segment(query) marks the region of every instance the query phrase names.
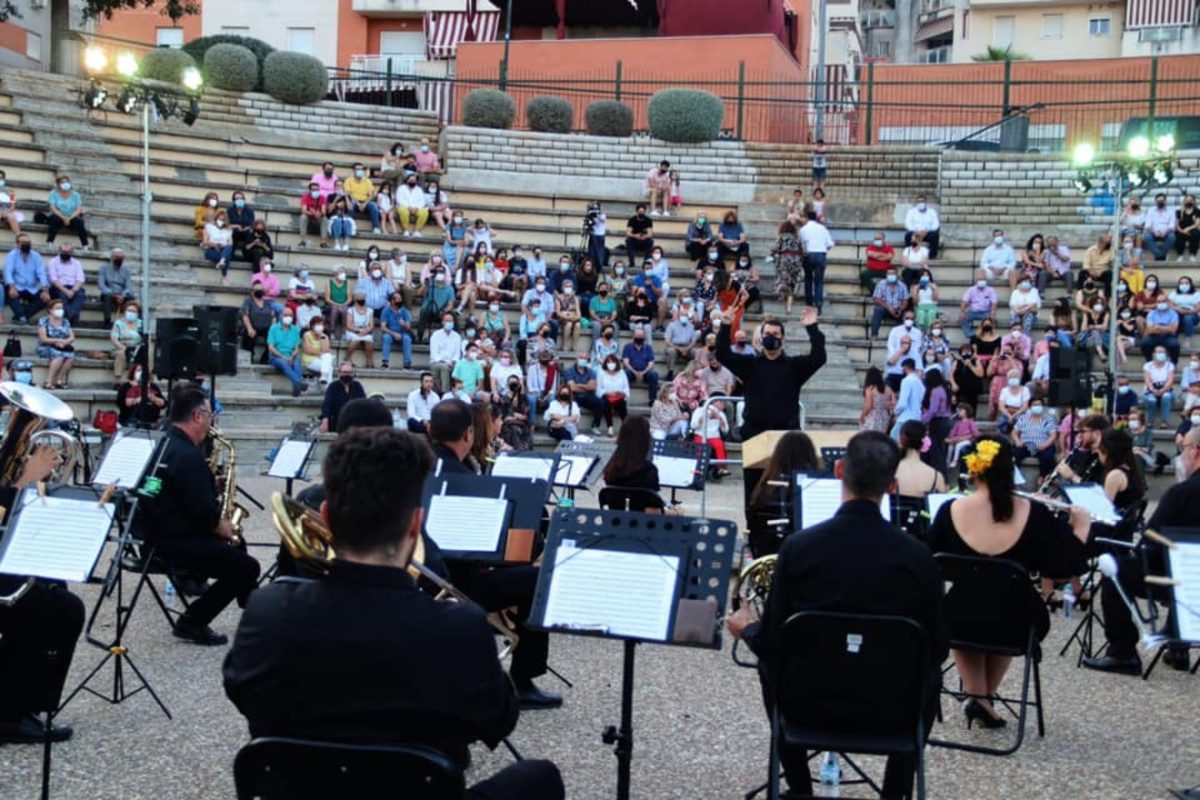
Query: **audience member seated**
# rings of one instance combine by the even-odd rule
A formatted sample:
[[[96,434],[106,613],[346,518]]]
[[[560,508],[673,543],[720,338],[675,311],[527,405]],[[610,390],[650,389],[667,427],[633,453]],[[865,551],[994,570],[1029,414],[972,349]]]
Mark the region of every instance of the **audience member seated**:
[[[922,272],[928,268],[929,262],[929,251],[924,242],[924,234],[918,232],[913,235],[909,242],[900,254],[901,280],[905,285],[911,288]]]
[[[425,189],[426,207],[429,215],[441,230],[445,230],[452,219],[452,214],[450,206],[450,199],[448,193],[441,189],[439,179],[433,178],[427,182]]]
[[[380,235],[380,212],[376,197],[377,191],[372,180],[368,175],[364,164],[356,162],[353,166],[353,176],[344,180],[344,188],[351,201],[351,212],[357,214],[366,214],[371,221],[373,234]]]
[[[1148,356],[1142,372],[1144,384],[1143,399],[1148,425],[1153,424],[1156,414],[1160,417],[1157,425],[1158,429],[1167,429],[1173,404],[1176,377],[1174,364],[1169,358],[1166,348],[1158,344]]]
[[[63,300],[53,299],[48,303],[48,314],[38,321],[38,337],[37,356],[48,360],[48,369],[43,388],[50,389],[69,389],[69,374],[73,366],[76,354],[74,344],[76,338],[69,321],[66,317]]]
[[[5,223],[16,237],[21,234],[20,222],[24,220],[24,215],[16,209],[17,199],[17,192],[7,185],[6,172],[0,168],[0,222]]]
[[[463,357],[458,359],[455,363],[451,375],[451,383],[460,385],[464,396],[470,398],[470,402],[476,402],[486,399],[487,388],[484,382],[484,369],[480,359],[480,348],[476,343],[472,342],[464,345]]]
[[[934,281],[930,268],[924,267],[915,282],[908,287],[911,298],[912,306],[915,310],[915,322],[918,328],[924,332],[928,332],[932,324],[938,319],[940,290],[938,284]]]
[[[263,258],[274,259],[274,250],[272,240],[263,220],[255,220],[246,232],[239,244],[236,230],[233,234],[235,246],[241,244],[243,260],[253,265],[258,265]]]
[[[1170,307],[1169,301],[1164,295],[1157,299],[1154,309],[1147,313],[1145,321],[1144,338],[1138,343],[1145,359],[1150,360],[1156,348],[1164,348],[1172,362],[1178,361],[1180,351],[1180,341],[1178,335],[1180,324],[1180,315]]]
[[[906,231],[904,241],[906,247],[911,245],[914,234],[919,233],[923,234],[923,239],[929,249],[929,258],[936,258],[939,250],[940,234],[940,219],[937,211],[929,207],[925,195],[918,195],[914,206],[907,211],[905,219],[905,227]]]
[[[961,328],[964,338],[971,339],[974,334],[974,322],[989,320],[994,317],[998,304],[998,299],[995,290],[987,284],[987,270],[981,267],[976,273],[975,284],[967,289],[960,304],[960,314]]]
[[[561,290],[555,297],[555,318],[559,325],[559,334],[563,349],[569,351],[575,350],[577,342],[581,317],[580,300],[575,293],[575,284],[568,278],[562,285]]]
[[[1200,250],[1200,209],[1197,208],[1195,195],[1187,194],[1181,207],[1177,213],[1177,220],[1175,230],[1175,248],[1178,261],[1182,261],[1186,250],[1192,263],[1197,261]]]
[[[88,248],[90,235],[85,225],[83,201],[79,193],[73,189],[69,177],[65,175],[57,177],[56,188],[48,195],[47,234],[47,244],[53,243],[61,229],[67,228],[76,234],[84,251]]]
[[[297,397],[309,388],[304,380],[300,350],[301,340],[300,329],[295,323],[295,316],[293,310],[285,309],[279,317],[279,321],[272,324],[267,337],[267,342],[271,365],[291,382],[292,397]]]
[[[599,434],[603,415],[604,402],[597,389],[597,373],[592,368],[586,352],[575,353],[573,363],[561,373],[561,383],[569,389],[573,400],[583,410],[589,412],[592,418],[592,434]],[[502,388],[513,378],[521,381],[520,368],[511,362],[511,356],[506,367],[493,367],[492,371],[493,393]]]
[[[639,255],[648,256],[654,245],[654,235],[653,224],[647,213],[647,206],[643,203],[639,203],[635,209],[635,214],[629,218],[627,223],[625,244],[627,257],[632,260]]]
[[[476,218],[470,231],[470,235],[472,244],[477,250],[480,244],[485,244],[487,254],[493,253],[495,249],[493,242],[495,236],[495,232],[483,218]]]
[[[737,212],[731,209],[725,213],[717,232],[717,245],[722,257],[731,257],[749,254],[749,247],[748,238],[744,227],[738,219]]]
[[[1178,314],[1183,338],[1183,345],[1190,349],[1192,336],[1200,319],[1200,294],[1196,291],[1191,276],[1183,276],[1178,281],[1177,288],[1168,295],[1168,301],[1172,310]]]
[[[554,361],[554,355],[550,350],[545,349],[529,357],[525,380],[525,385],[531,408],[530,422],[533,426],[556,395],[560,382],[558,366]]]
[[[921,330],[915,326],[915,312],[910,308],[903,311],[901,321],[890,330],[887,342],[888,356],[892,355],[899,351],[902,338],[908,338],[912,346],[912,352],[918,354],[922,351],[925,337]]]
[[[707,367],[707,356],[702,360],[697,360],[690,363],[677,375],[672,383],[674,395],[679,406],[686,412],[691,413],[703,403],[707,397],[707,384],[703,377]]]
[[[1122,238],[1121,249],[1118,256],[1120,268],[1119,277],[1134,293],[1140,292],[1144,285],[1145,277],[1142,261],[1143,253],[1141,247],[1136,244],[1134,236],[1126,236]]]
[[[153,427],[157,424],[166,405],[166,399],[157,383],[150,380],[147,384],[146,402],[142,403],[143,364],[135,363],[129,367],[117,392],[118,424],[122,427]]]
[[[507,391],[504,395],[499,406],[501,422],[499,437],[513,451],[527,452],[532,450],[534,444],[531,423],[531,411],[529,398],[522,386],[520,378],[513,376],[508,378]]]
[[[343,408],[352,401],[366,398],[365,389],[355,377],[354,365],[347,359],[338,366],[338,379],[327,386],[323,397],[320,415],[320,431],[326,433],[338,430],[338,418]]]
[[[115,248],[111,251],[110,260],[101,266],[98,275],[98,288],[101,300],[104,326],[109,327],[111,323],[113,310],[120,310],[125,302],[135,297],[130,269],[124,265],[125,253],[119,248]]]
[[[1073,291],[1074,281],[1074,276],[1071,270],[1071,252],[1068,246],[1060,242],[1057,236],[1051,235],[1046,238],[1045,262],[1046,268],[1039,273],[1037,280],[1037,287],[1040,293],[1044,296],[1051,280],[1061,280],[1068,295]]]
[[[397,188],[395,202],[396,208],[403,231],[403,237],[416,237],[428,221],[430,213],[426,192],[418,186],[417,175],[409,175],[402,186]]]
[[[370,265],[367,279],[358,281],[355,286],[355,294],[363,293],[366,305],[373,313],[377,319],[388,302],[391,296],[397,291],[393,282],[384,276],[381,262],[373,261]]]
[[[375,318],[374,312],[366,304],[366,294],[360,289],[356,289],[353,298],[354,302],[347,311],[345,332],[344,337],[347,343],[346,360],[352,362],[354,352],[360,349],[364,351],[366,368],[375,368],[373,363]]]
[[[433,408],[441,399],[436,390],[434,375],[430,372],[421,372],[419,379],[419,387],[408,393],[406,404],[406,424],[409,431],[415,433],[424,434],[428,432],[428,425],[431,418]]]
[[[120,317],[111,325],[110,340],[113,346],[114,368],[114,388],[118,388],[120,380],[127,374],[129,365],[133,363],[138,349],[144,343],[139,303],[129,300],[124,306]]]
[[[214,216],[213,221],[207,224],[204,229],[204,235],[201,242],[204,258],[213,264],[221,272],[221,286],[228,285],[228,267],[234,251],[234,246],[232,240],[232,232],[228,229],[226,215],[224,210],[218,210]]]
[[[578,425],[581,419],[579,406],[571,398],[571,391],[563,385],[548,403],[544,415],[547,426],[547,433],[551,438],[561,441],[571,441],[578,435]]]
[[[1033,345],[1031,337],[1026,333],[1019,322],[1013,322],[1009,334],[1003,341],[1002,348],[1006,346],[1012,348],[1012,355],[1021,362],[1022,368],[1029,368],[1033,353]]]
[[[326,332],[324,318],[319,315],[311,320],[301,337],[301,348],[300,357],[303,368],[306,372],[318,374],[321,387],[325,389],[332,380],[334,356],[332,352],[330,338]]]
[[[234,191],[231,197],[231,204],[226,210],[229,226],[233,234],[234,247],[242,247],[244,252],[244,245],[250,240],[252,232],[256,230],[256,217],[254,209],[247,201],[244,192]],[[266,235],[265,223],[259,231],[262,235]],[[243,255],[246,261],[255,262]],[[269,247],[269,236],[267,242]]]
[[[1114,257],[1111,234],[1105,233],[1099,235],[1097,243],[1089,247],[1085,252],[1080,277],[1080,283],[1085,283],[1090,279],[1098,284],[1102,284],[1106,295],[1111,292],[1112,278],[1111,272]]]
[[[335,250],[347,252],[351,249],[349,240],[357,234],[357,227],[352,215],[351,202],[344,196],[328,199],[326,206],[326,214],[331,238],[333,239]]]
[[[860,270],[860,286],[867,291],[872,291],[878,281],[883,279],[888,269],[894,266],[896,257],[895,249],[888,242],[884,231],[877,231],[871,241],[867,243],[865,250],[865,267]]]
[[[462,357],[464,344],[461,336],[455,329],[455,319],[451,313],[444,313],[441,328],[432,334],[429,341],[430,355],[430,370],[434,376],[438,391],[443,392],[449,390],[450,377],[456,363]]]
[[[956,410],[956,417],[946,442],[950,450],[947,466],[951,469],[956,468],[964,451],[971,447],[974,439],[979,436],[978,426],[974,418],[975,412],[974,406],[964,402],[959,404]]]
[[[693,359],[696,344],[697,332],[692,317],[695,315],[679,314],[667,325],[664,337],[664,347],[666,356],[667,374],[667,380],[674,379],[676,363],[681,360],[685,364]]]
[[[243,349],[250,352],[253,363],[265,364],[268,362],[269,354],[267,343],[268,334],[277,317],[274,306],[265,300],[265,291],[260,280],[255,279],[251,285],[250,296],[243,301],[240,314],[242,326],[241,340]],[[254,358],[255,347],[262,347],[262,353],[258,360]]]
[[[327,212],[326,198],[317,182],[313,182],[308,185],[308,190],[300,199],[299,229],[300,241],[297,247],[311,247],[311,241],[307,237],[312,236],[314,227],[319,234],[321,247],[327,247],[330,236],[330,218]]]
[[[442,171],[439,156],[431,147],[428,137],[422,137],[418,147],[413,154],[416,167],[420,177],[427,179],[433,175]]]
[[[977,356],[974,342],[966,342],[961,348],[950,374],[950,383],[954,397],[959,402],[969,405],[973,412],[977,407],[979,396],[985,393],[985,382],[987,365]]]
[[[1138,328],[1139,336],[1145,336],[1146,319],[1149,314],[1154,311],[1159,303],[1167,300],[1167,296],[1161,286],[1157,274],[1151,273],[1145,276],[1145,283],[1141,290],[1132,293],[1130,299],[1130,305],[1133,311]]]
[[[635,329],[630,343],[625,346],[622,352],[622,360],[631,386],[639,382],[645,383],[651,397],[656,396],[658,389],[659,375],[654,367],[655,360],[653,348],[648,339],[648,333],[644,330]]]
[[[1006,350],[1001,356],[993,360],[989,368],[993,375],[993,387],[995,391],[992,418],[996,420],[999,431],[1006,434],[1011,430],[1014,420],[1028,409],[1032,398],[1031,392],[1022,382],[1023,371],[1016,361]],[[1002,377],[1003,383],[997,383]]]
[[[698,211],[694,220],[689,226],[686,235],[685,251],[691,260],[696,261],[702,258],[709,248],[717,245],[717,241],[712,229],[712,226],[708,219],[706,210]]]
[[[1047,575],[1080,575],[1086,567],[1084,547],[1091,522],[1086,510],[1072,507],[1069,523],[1058,518],[1046,506],[1013,496],[1014,458],[1011,444],[997,437],[983,436],[974,441],[972,451],[964,457],[974,492],[941,506],[930,531],[930,548],[936,553],[1016,561],[1029,571]],[[957,582],[946,597],[951,640],[1024,642],[1028,631],[1015,626],[1004,601],[1005,588]],[[964,693],[970,698],[962,708],[969,722],[980,722],[986,728],[1002,727],[1007,723],[992,705],[1012,658],[954,649],[953,655]],[[1048,610],[1030,583],[1026,600],[1036,621],[1038,642],[1049,630]]]
[[[1041,274],[1046,268],[1044,237],[1040,233],[1036,233],[1028,239],[1025,249],[1021,254],[1017,268],[1009,273],[1009,284],[1010,290],[1016,290],[1018,284],[1023,281],[1028,281],[1031,287],[1036,286],[1039,282]]]
[[[987,281],[1009,280],[1009,276],[1016,270],[1017,260],[1016,253],[1010,244],[1006,241],[1005,232],[998,228],[992,231],[993,241],[982,251],[979,268]]]
[[[1037,396],[1031,400],[1027,411],[1016,417],[1012,432],[1012,440],[1014,448],[1014,458],[1018,461],[1028,457],[1037,459],[1040,479],[1048,476],[1055,467],[1056,457],[1057,421],[1047,412],[1043,399]]]
[[[644,191],[650,204],[651,216],[670,216],[670,162],[663,160],[655,167],[651,167],[646,174],[644,185]]]
[[[85,278],[82,263],[74,257],[73,250],[69,244],[60,247],[58,258],[51,259],[46,267],[47,277],[50,284],[50,297],[63,301],[66,317],[73,325],[77,325],[86,299]]]
[[[871,339],[877,339],[880,326],[886,321],[893,326],[902,323],[904,312],[909,304],[909,293],[907,288],[899,279],[896,266],[888,266],[884,278],[875,285],[872,296],[874,307],[870,329]]]
[[[1166,194],[1161,192],[1155,196],[1155,204],[1145,211],[1143,232],[1145,247],[1150,250],[1155,260],[1164,262],[1168,253],[1175,245],[1175,229],[1177,220],[1175,209],[1168,208]]]
[[[628,415],[628,406],[631,396],[630,384],[627,376],[621,368],[621,363],[616,355],[609,355],[603,362],[595,380],[595,393],[600,405],[599,412],[607,428],[607,435],[611,438],[614,434],[614,416],[620,419],[623,425]],[[595,428],[599,428],[598,419]]]
[[[421,301],[418,325],[421,338],[425,338],[426,332],[441,321],[448,313],[453,321],[455,315],[456,291],[449,281],[445,267],[439,267],[433,271],[431,283]]]
[[[284,304],[280,298],[282,290],[281,283],[273,271],[273,263],[269,260],[263,259],[258,266],[258,271],[251,278],[251,284],[259,283],[264,291],[264,298],[272,307],[277,315],[281,314],[284,308]]]
[[[381,335],[382,367],[388,370],[391,352],[394,346],[399,345],[402,351],[404,369],[412,369],[412,348],[413,340],[412,317],[404,303],[401,292],[394,292],[387,307],[383,309],[379,317]]]

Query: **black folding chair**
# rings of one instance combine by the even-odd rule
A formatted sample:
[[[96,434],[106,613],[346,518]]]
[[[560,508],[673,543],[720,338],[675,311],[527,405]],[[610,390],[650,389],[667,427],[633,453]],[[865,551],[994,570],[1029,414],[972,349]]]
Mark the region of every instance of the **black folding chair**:
[[[789,616],[781,631],[781,651],[771,666],[771,747],[767,788],[770,799],[779,798],[781,765],[780,743],[810,751],[840,752],[850,767],[877,793],[882,790],[846,753],[912,757],[916,765],[917,798],[925,798],[924,752],[926,733],[924,710],[928,700],[929,670],[925,633],[917,622],[905,617],[816,611],[804,611]]]
[[[940,553],[935,555],[945,580],[951,584],[946,596],[946,606],[950,611],[949,647],[953,649],[1025,659],[1020,697],[994,696],[991,701],[1002,706],[1017,718],[1017,733],[1010,747],[998,748],[933,738],[928,741],[933,745],[985,754],[1003,756],[1016,752],[1023,741],[1028,707],[1035,706],[1039,739],[1045,734],[1040,676],[1041,649],[1038,638],[1038,615],[1042,613],[1043,605],[1027,570],[1020,564],[1011,560]],[[1009,621],[1009,636],[985,622],[1003,617]],[[942,692],[959,700],[974,696],[963,691],[961,687],[956,691],[942,688]],[[1034,700],[1028,699],[1032,684]]]
[[[234,773],[237,800],[327,800],[331,798],[361,798],[385,795],[412,800],[462,800],[466,795],[463,771],[453,760],[439,751],[416,745],[359,745],[274,737],[256,738],[242,747],[235,758]]]
[[[598,501],[601,508],[609,510],[618,510],[640,512],[651,510],[664,511],[666,503],[658,493],[648,489],[628,487],[608,486],[601,490],[598,497]]]
[[[926,509],[926,499],[921,496],[912,496],[896,494],[893,498],[894,523],[911,536],[923,542],[927,540],[929,525]]]

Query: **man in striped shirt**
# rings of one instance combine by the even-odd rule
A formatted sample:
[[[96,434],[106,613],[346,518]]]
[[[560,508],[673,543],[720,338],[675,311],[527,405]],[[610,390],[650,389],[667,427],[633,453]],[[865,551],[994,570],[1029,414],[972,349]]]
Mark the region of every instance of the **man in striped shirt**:
[[[1055,438],[1057,430],[1056,420],[1046,412],[1044,402],[1040,397],[1033,400],[1028,411],[1017,418],[1012,434],[1014,449],[1014,458],[1017,462],[1031,456],[1037,459],[1039,466],[1039,476],[1044,477],[1054,469],[1056,458]]]

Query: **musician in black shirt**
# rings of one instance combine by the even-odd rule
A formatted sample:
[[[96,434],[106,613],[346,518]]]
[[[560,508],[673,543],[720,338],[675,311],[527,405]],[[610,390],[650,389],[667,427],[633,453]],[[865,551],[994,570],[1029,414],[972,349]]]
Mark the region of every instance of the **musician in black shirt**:
[[[212,425],[213,415],[207,392],[193,383],[178,384],[172,391],[169,426],[156,455],[157,466],[153,475],[148,475],[138,492],[142,498],[133,522],[138,536],[154,546],[154,554],[173,569],[186,572],[189,576],[217,579],[176,621],[174,635],[200,645],[223,645],[229,638],[212,630],[208,624],[235,598],[243,608],[249,594],[255,587],[260,568],[258,561],[236,546],[237,539],[228,519],[222,519],[215,481],[201,447]]]
[[[279,581],[253,594],[223,668],[226,693],[247,718],[252,736],[286,736],[357,743],[421,744],[441,750],[466,769],[470,742],[481,741],[493,748],[515,728],[519,701],[497,658],[495,642],[482,610],[472,604],[439,602],[420,591],[406,569],[423,526],[422,487],[434,458],[422,438],[390,428],[360,428],[341,435],[330,449],[323,466],[326,496],[320,512],[338,544],[337,557],[325,579]],[[552,800],[563,797],[562,779],[553,763],[528,759],[514,764],[469,790],[470,798]]]
[[[1055,475],[1071,484],[1085,483],[1103,483],[1105,469],[1098,456],[1101,439],[1110,426],[1108,417],[1102,414],[1091,414],[1080,421],[1075,432],[1073,448],[1067,458],[1055,468]],[[1062,443],[1062,450],[1066,451],[1071,444],[1068,440]]]

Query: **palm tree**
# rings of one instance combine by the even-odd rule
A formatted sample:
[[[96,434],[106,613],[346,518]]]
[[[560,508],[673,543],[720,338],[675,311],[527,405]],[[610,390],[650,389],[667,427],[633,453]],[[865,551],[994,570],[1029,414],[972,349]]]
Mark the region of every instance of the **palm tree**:
[[[991,62],[1006,61],[1029,60],[1029,56],[1019,53],[1013,52],[1011,44],[1009,46],[1002,48],[994,46],[988,46],[985,52],[972,56],[972,60],[978,62]]]

